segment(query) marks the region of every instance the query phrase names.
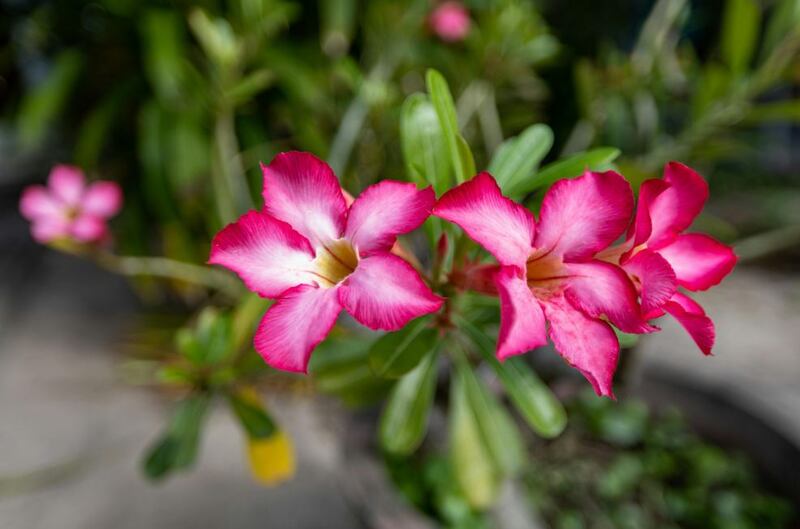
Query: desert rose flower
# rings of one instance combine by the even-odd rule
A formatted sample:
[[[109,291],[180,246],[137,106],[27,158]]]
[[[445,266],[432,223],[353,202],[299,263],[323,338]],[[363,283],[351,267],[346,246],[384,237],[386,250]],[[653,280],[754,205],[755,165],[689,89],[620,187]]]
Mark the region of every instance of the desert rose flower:
[[[47,243],[60,239],[67,239],[83,243],[99,242],[108,236],[107,220],[119,212],[122,205],[122,193],[118,184],[108,181],[97,181],[87,185],[84,174],[78,167],[66,165],[56,165],[50,172],[47,186],[36,185],[27,187],[23,192],[20,202],[20,213],[31,222],[32,235],[39,243]]]
[[[372,329],[397,330],[418,316],[437,311],[442,306],[442,299],[433,294],[408,262],[390,252],[398,235],[412,231],[421,225],[430,213],[436,198],[431,187],[419,191],[414,184],[386,180],[370,186],[348,207],[337,179],[329,166],[311,154],[298,152],[278,154],[268,166],[262,166],[264,208],[260,211],[250,211],[218,233],[212,243],[209,263],[222,265],[237,273],[251,291],[276,300],[262,319],[254,339],[255,348],[270,366],[287,371],[306,372],[312,350],[328,334],[341,310],[345,309],[359,322]]]
[[[468,11],[460,2],[454,1],[446,1],[433,10],[429,18],[429,23],[434,33],[442,40],[448,42],[457,42],[463,40],[469,32],[471,25]]]
[[[609,252],[612,262],[616,259],[633,278],[641,293],[641,304],[648,320],[668,313],[684,327],[704,354],[710,354],[715,340],[714,325],[701,306],[678,289],[680,287],[689,291],[702,291],[718,284],[733,268],[737,259],[731,248],[704,234],[684,233],[702,209],[709,195],[708,185],[702,177],[685,165],[675,162],[666,165],[662,179],[646,180],[641,187],[635,221],[628,233],[627,242]]]
[[[609,322],[625,332],[643,333],[655,330],[644,319],[637,301],[637,291],[626,273],[616,265],[598,260],[594,257],[621,236],[628,226],[633,207],[633,195],[629,184],[616,172],[595,173],[589,171],[579,178],[559,181],[553,185],[544,198],[538,223],[527,209],[505,197],[490,174],[482,173],[445,194],[434,207],[434,215],[455,223],[500,261],[493,278],[501,302],[501,321],[496,354],[500,360],[547,344],[546,320],[549,324],[549,334],[558,352],[585,376],[599,395],[612,396],[612,380],[619,354],[619,343]]]

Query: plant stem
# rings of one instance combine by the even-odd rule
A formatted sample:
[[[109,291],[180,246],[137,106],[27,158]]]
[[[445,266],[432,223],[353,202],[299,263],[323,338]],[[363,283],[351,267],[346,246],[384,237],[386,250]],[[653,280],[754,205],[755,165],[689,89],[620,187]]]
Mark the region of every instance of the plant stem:
[[[241,162],[236,134],[233,110],[226,106],[218,111],[215,124],[214,136],[217,153],[219,178],[218,187],[224,187],[225,191],[222,197],[224,201],[220,208],[220,215],[223,223],[231,222],[239,215],[251,208],[253,204],[248,187],[245,172]]]
[[[199,285],[224,292],[234,297],[239,297],[243,291],[237,280],[225,272],[210,267],[183,262],[161,257],[118,256],[110,253],[101,252],[94,255],[96,262],[105,268],[125,276],[146,276],[177,280]]]

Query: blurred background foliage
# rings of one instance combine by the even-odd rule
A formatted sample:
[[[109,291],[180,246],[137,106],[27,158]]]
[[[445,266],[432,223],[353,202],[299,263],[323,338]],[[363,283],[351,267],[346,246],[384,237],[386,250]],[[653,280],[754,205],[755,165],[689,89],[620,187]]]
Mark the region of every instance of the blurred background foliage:
[[[161,256],[191,263],[205,263],[210,239],[220,227],[261,202],[260,163],[291,149],[310,151],[327,160],[351,194],[384,177],[432,184],[438,193],[488,167],[506,193],[535,207],[551,182],[591,169],[619,168],[634,184],[659,175],[664,162],[676,158],[699,169],[712,185],[714,203],[700,221],[702,229],[736,245],[745,260],[796,247],[800,236],[800,176],[796,173],[800,28],[800,0],[616,1],[495,0],[467,0],[472,26],[463,42],[443,42],[427,22],[436,2],[379,0],[233,0],[194,2],[147,0],[0,0],[0,148],[5,186],[41,180],[53,161],[77,163],[94,175],[122,182],[127,206],[115,226],[115,242],[120,254]],[[573,421],[563,438],[549,442],[566,428],[565,410],[546,384],[567,369],[532,367],[518,358],[500,365],[492,356],[498,315],[496,300],[465,294],[452,304],[455,327],[441,337],[425,317],[397,333],[378,335],[342,322],[312,357],[313,386],[357,407],[385,400],[377,435],[396,483],[416,506],[451,527],[485,527],[484,511],[496,500],[507,476],[525,477],[527,493],[553,528],[616,527],[619,519],[642,521],[632,526],[707,527],[782,527],[786,507],[777,500],[752,494],[754,479],[746,465],[694,438],[672,419],[649,418],[635,403],[618,409],[606,401],[578,399],[569,406]],[[214,398],[226,404],[242,425],[256,475],[267,482],[275,476],[258,466],[279,451],[284,472],[293,467],[285,441],[254,390],[280,382],[249,347],[253,329],[269,302],[251,296],[237,300],[217,295],[186,322],[156,314],[145,315],[130,338],[126,378],[177,395],[172,417],[145,457],[144,470],[153,479],[192,466],[203,422]],[[433,218],[425,224],[430,251],[420,253],[435,282],[456,256],[475,255],[469,243]],[[208,299],[206,290],[171,282],[184,309],[194,310]],[[447,415],[445,446],[425,438],[442,411]],[[709,467],[712,478],[679,475],[688,466]],[[152,283],[138,282],[142,294],[162,293]],[[531,446],[538,448],[533,462],[525,456]],[[651,497],[670,498],[669,503],[648,503]],[[606,475],[600,484],[585,476]]]

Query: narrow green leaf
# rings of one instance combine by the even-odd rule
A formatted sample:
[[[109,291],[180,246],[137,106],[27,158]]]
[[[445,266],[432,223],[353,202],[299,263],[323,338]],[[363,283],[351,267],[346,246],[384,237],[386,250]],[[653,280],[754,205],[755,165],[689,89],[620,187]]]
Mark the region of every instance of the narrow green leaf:
[[[420,318],[399,331],[387,334],[378,339],[371,347],[369,353],[369,365],[375,374],[382,377],[397,378],[412,370],[419,364],[420,360],[436,346],[438,335],[437,331],[429,326],[428,318]]]
[[[447,147],[457,183],[463,183],[468,176],[463,162],[458,140],[459,130],[456,111],[451,92],[444,77],[437,70],[429,69],[426,75],[426,82],[429,95],[437,114]]]
[[[697,86],[692,97],[692,115],[694,119],[699,119],[715,102],[720,100],[730,86],[731,76],[730,72],[722,65],[712,62],[708,62],[704,67],[700,74]]]
[[[494,176],[502,190],[508,195],[524,195],[534,190],[531,186],[536,169],[553,145],[553,131],[545,124],[536,124],[529,127],[519,135],[505,141],[500,147],[493,158],[489,166],[489,172]]]
[[[44,80],[26,93],[21,102],[18,117],[18,126],[20,141],[25,146],[31,146],[42,140],[47,129],[58,116],[64,108],[71,92],[75,86],[84,63],[83,56],[76,50],[66,50],[57,56],[52,69]]]
[[[779,0],[773,8],[764,32],[763,42],[760,56],[762,60],[766,59],[791,32],[796,32],[800,26],[800,0]]]
[[[721,49],[722,58],[734,74],[741,75],[747,72],[755,50],[759,34],[761,15],[760,8],[756,0],[727,0],[722,24]]]
[[[189,467],[195,462],[198,447],[200,432],[210,404],[210,395],[197,393],[189,396],[177,404],[166,433],[147,451],[143,465],[144,472],[150,479],[159,479],[164,477],[172,471]]]
[[[395,454],[406,455],[412,453],[421,443],[426,431],[436,383],[436,363],[437,355],[434,350],[414,369],[397,382],[390,394],[382,414],[379,429],[379,436],[381,444],[386,451]]]
[[[163,9],[152,9],[145,12],[142,16],[140,30],[142,35],[144,71],[159,98],[163,100],[173,102],[178,100],[182,91],[182,85],[185,80],[187,45],[183,22],[177,12]]]
[[[476,167],[473,154],[469,145],[460,133],[457,137],[458,154],[465,174],[467,178],[470,178],[476,174]]]
[[[457,373],[451,383],[449,439],[452,468],[459,488],[472,508],[478,510],[485,509],[491,505],[497,496],[502,478],[492,459],[488,450],[484,443],[468,399],[464,379]]]
[[[240,105],[248,101],[271,85],[275,79],[275,75],[270,70],[264,69],[260,69],[252,72],[225,93],[225,96],[232,105]]]
[[[548,164],[539,171],[533,180],[535,189],[545,188],[560,179],[579,176],[587,169],[595,171],[599,171],[608,169],[613,161],[620,155],[620,150],[612,147],[602,147],[588,151],[577,153],[567,158]]]
[[[525,459],[524,446],[519,432],[511,417],[477,377],[465,360],[457,364],[458,373],[463,382],[470,408],[474,414],[475,421],[483,441],[493,461],[502,474],[508,476],[516,474],[523,466]]]
[[[250,438],[255,439],[264,439],[273,435],[277,430],[277,426],[271,417],[264,408],[259,399],[258,394],[246,392],[244,393],[232,393],[228,395],[228,400],[232,410]]]
[[[449,153],[437,114],[433,105],[424,94],[413,94],[404,101],[401,111],[400,124],[401,144],[407,172],[410,179],[419,184],[430,183],[439,196],[451,188],[452,182]]]
[[[562,433],[567,423],[567,414],[562,404],[529,366],[520,358],[510,358],[501,363],[497,359],[494,353],[494,341],[479,328],[461,318],[458,325],[467,332],[486,362],[490,365],[502,382],[512,403],[533,431],[544,438],[554,438]]]
[[[779,101],[757,104],[752,106],[744,119],[748,123],[781,122],[800,122],[800,100],[793,100]]]

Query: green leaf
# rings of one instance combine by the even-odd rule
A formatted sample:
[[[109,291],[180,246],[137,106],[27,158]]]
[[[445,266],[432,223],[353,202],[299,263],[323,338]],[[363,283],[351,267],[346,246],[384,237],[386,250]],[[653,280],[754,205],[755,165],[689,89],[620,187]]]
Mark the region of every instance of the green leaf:
[[[58,116],[64,108],[71,92],[76,84],[84,63],[83,56],[76,50],[66,50],[57,56],[52,69],[41,83],[29,90],[22,99],[18,116],[18,127],[20,140],[23,146],[29,147],[42,140],[47,129]]]
[[[211,17],[203,10],[195,7],[189,16],[189,24],[194,34],[207,56],[216,66],[227,69],[234,65],[241,52],[242,47],[228,21],[223,18]]]
[[[319,345],[309,364],[309,370],[313,375],[317,388],[322,392],[336,395],[348,405],[355,406],[370,404],[385,396],[391,384],[388,380],[377,377],[369,367],[368,354],[370,343],[367,337],[359,333],[352,336],[340,337],[330,337]]]
[[[181,95],[185,75],[187,51],[186,39],[181,18],[176,12],[158,9],[152,9],[144,13],[141,24],[143,51],[144,70],[158,97],[164,100],[172,102],[178,101]]]
[[[537,167],[552,147],[553,141],[553,132],[547,125],[536,124],[529,127],[519,135],[505,141],[498,149],[489,166],[489,172],[494,176],[502,190],[509,195],[524,195],[535,190],[531,185]]]
[[[438,195],[444,194],[452,185],[449,155],[440,123],[435,108],[424,94],[413,94],[406,99],[402,106],[400,121],[401,144],[407,172],[410,179],[419,184],[430,183]]]
[[[456,374],[451,383],[449,437],[451,464],[459,488],[473,509],[480,510],[488,508],[494,501],[498,494],[501,477],[483,440],[468,398],[464,378]]]
[[[436,329],[429,327],[429,320],[425,318],[420,318],[408,325],[400,331],[386,334],[377,340],[369,350],[369,365],[375,374],[382,377],[397,378],[414,369],[425,355],[435,348],[437,343],[438,333]]]
[[[264,408],[258,396],[255,392],[245,391],[247,392],[232,393],[228,395],[228,400],[232,410],[239,421],[251,439],[264,439],[270,437],[278,430],[276,424]]]
[[[473,154],[469,145],[460,133],[457,137],[458,154],[460,158],[466,177],[470,178],[476,174],[476,167]]]
[[[764,59],[770,55],[790,32],[797,32],[800,24],[800,0],[780,0],[773,9],[765,30],[761,54],[761,58]]]
[[[800,100],[787,100],[785,101],[779,101],[757,104],[752,106],[744,119],[748,123],[781,122],[800,122]]]
[[[759,33],[761,13],[757,0],[727,0],[722,24],[721,49],[722,58],[734,74],[741,75],[747,72],[755,50]]]
[[[612,147],[602,147],[588,151],[577,153],[562,160],[557,161],[547,165],[541,169],[533,180],[535,183],[535,188],[545,188],[558,180],[565,178],[571,178],[579,176],[587,169],[595,171],[599,171],[608,169],[613,161],[620,155],[620,150]]]
[[[475,375],[471,366],[464,360],[457,363],[458,376],[462,379],[470,408],[474,414],[475,422],[489,454],[498,469],[503,475],[510,476],[515,474],[524,466],[525,456],[524,446],[519,432],[512,419],[507,412]]]
[[[465,181],[468,176],[463,160],[459,144],[459,130],[456,111],[450,90],[443,76],[437,70],[429,69],[426,75],[426,82],[429,95],[436,111],[450,158],[456,180],[459,184]]]
[[[500,379],[514,405],[531,429],[541,436],[547,438],[554,438],[562,433],[567,423],[567,415],[561,403],[528,365],[520,358],[510,358],[501,363],[497,359],[494,353],[494,341],[478,327],[460,318],[458,323],[468,334],[485,360],[492,368]]]
[[[272,84],[275,79],[275,75],[270,70],[264,69],[259,69],[249,74],[243,79],[225,93],[225,96],[232,105],[240,105],[245,103]]]
[[[717,63],[709,62],[704,67],[699,77],[698,83],[692,97],[692,115],[694,119],[699,119],[715,102],[720,100],[730,86],[731,75],[729,71],[723,66]]]
[[[196,458],[199,441],[199,437],[203,421],[207,414],[210,402],[210,395],[197,393],[189,396],[179,402],[175,409],[167,431],[148,451],[145,457],[143,468],[146,475],[152,479],[159,479],[164,477],[171,471],[187,468],[193,464]]]
[[[382,414],[379,429],[379,436],[381,444],[385,450],[393,454],[406,455],[411,453],[420,445],[426,431],[436,383],[436,361],[438,356],[434,350],[414,369],[397,382],[390,394]]]

